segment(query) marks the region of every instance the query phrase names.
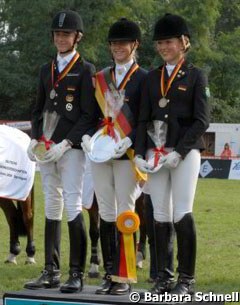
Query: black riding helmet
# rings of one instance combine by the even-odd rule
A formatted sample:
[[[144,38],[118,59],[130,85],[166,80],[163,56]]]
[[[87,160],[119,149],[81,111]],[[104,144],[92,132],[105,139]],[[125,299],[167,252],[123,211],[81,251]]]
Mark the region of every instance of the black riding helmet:
[[[120,41],[136,41],[140,42],[141,40],[141,32],[139,27],[135,22],[131,21],[126,18],[121,18],[116,22],[112,24],[109,30],[108,35],[108,40],[109,42]]]
[[[78,41],[79,33],[83,34],[83,22],[81,17],[76,11],[68,10],[65,10],[58,12],[53,19],[51,28],[52,32],[52,37],[54,32],[60,31],[67,32],[76,32],[75,39],[73,44],[71,48],[65,52],[61,52],[61,54],[65,54],[74,49],[74,45],[79,42]]]
[[[53,32],[54,31],[61,31],[70,32],[75,31],[83,33],[83,22],[81,17],[76,11],[68,10],[65,10],[58,12],[53,19],[51,28]]]
[[[182,35],[186,36],[190,39],[190,36],[188,28],[186,23],[184,19],[180,16],[167,13],[155,23],[153,38],[154,41],[172,38],[177,37],[181,37]]]

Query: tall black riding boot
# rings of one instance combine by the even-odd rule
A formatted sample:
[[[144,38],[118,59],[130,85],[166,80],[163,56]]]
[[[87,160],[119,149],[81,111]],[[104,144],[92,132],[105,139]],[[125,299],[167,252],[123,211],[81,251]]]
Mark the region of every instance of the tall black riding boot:
[[[70,267],[68,280],[61,286],[60,291],[64,293],[69,293],[80,292],[83,287],[83,277],[85,269],[87,250],[87,238],[85,224],[84,219],[82,213],[79,213],[76,218],[68,223],[69,232],[70,246],[70,252],[69,267]]]
[[[151,290],[152,293],[163,294],[170,291],[174,285],[174,280],[173,257],[173,253],[174,231],[173,224],[170,222],[155,222],[155,237],[156,249],[157,263],[158,275],[155,286]]]
[[[148,238],[149,247],[150,261],[150,276],[148,281],[150,282],[154,282],[157,278],[157,264],[156,251],[155,232],[155,228],[153,214],[153,207],[150,195],[146,194],[144,194],[144,204],[145,210],[144,208],[145,216],[144,214],[146,225],[146,230]]]
[[[51,220],[46,218],[45,223],[45,267],[41,275],[38,279],[28,282],[24,286],[24,288],[31,289],[51,288],[55,288],[60,286],[60,250],[61,228],[61,221],[55,220]]]
[[[178,281],[171,293],[174,294],[184,295],[185,294],[194,294],[194,282],[195,284],[194,276],[195,272],[196,252],[196,232],[195,225],[192,213],[188,213],[177,223],[174,224],[177,236],[178,254],[177,256],[178,260],[178,266],[177,270],[179,274]]]
[[[100,220],[98,211],[98,207],[97,200],[95,194],[94,195],[94,196],[91,208],[88,210],[89,220],[90,225],[89,228],[89,234],[91,242],[91,250],[90,265],[90,269],[88,273],[89,278],[98,278],[100,274],[99,272],[100,258],[99,250],[98,246],[98,242],[100,235]]]
[[[103,265],[106,273],[103,279],[103,283],[102,283],[100,288],[97,289],[95,293],[98,294],[105,295],[110,293],[110,291],[112,284],[111,276],[113,271],[113,264],[114,256],[117,246],[117,231],[115,222],[107,222],[102,219],[100,219],[100,236],[101,246],[103,261]]]

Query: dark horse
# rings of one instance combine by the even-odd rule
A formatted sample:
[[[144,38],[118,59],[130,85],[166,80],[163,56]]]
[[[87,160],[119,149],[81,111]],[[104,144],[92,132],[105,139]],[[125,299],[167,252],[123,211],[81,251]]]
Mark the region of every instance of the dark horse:
[[[2,208],[7,220],[10,232],[10,252],[8,257],[4,263],[12,263],[17,264],[16,257],[21,251],[19,239],[19,236],[27,236],[27,242],[26,249],[27,257],[25,263],[27,264],[31,264],[35,263],[34,254],[35,256],[35,247],[33,239],[33,227],[34,205],[34,193],[33,188],[25,201],[15,201],[10,199],[0,198],[0,208]]]

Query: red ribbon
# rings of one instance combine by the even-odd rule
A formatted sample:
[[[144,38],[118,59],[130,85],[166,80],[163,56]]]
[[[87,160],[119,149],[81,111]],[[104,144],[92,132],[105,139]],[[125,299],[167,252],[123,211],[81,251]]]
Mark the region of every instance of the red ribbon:
[[[104,126],[105,131],[107,135],[111,136],[115,141],[117,140],[116,135],[114,129],[114,122],[113,124],[112,119],[111,117],[107,117],[103,119],[100,125],[100,126]]]
[[[46,150],[49,150],[51,146],[54,142],[51,140],[47,140],[43,134],[40,139],[39,138],[38,142],[44,142]]]
[[[153,150],[154,154],[154,167],[156,167],[158,165],[160,157],[160,155],[167,155],[168,153],[165,149],[164,144],[163,146],[154,148]]]

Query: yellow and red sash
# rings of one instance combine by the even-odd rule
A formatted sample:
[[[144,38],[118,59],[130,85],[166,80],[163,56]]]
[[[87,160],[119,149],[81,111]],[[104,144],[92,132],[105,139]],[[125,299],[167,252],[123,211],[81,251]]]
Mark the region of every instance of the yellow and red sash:
[[[107,90],[111,91],[111,86],[118,90],[124,89],[128,81],[134,72],[139,68],[138,64],[134,63],[129,70],[118,88],[116,86],[114,79],[114,73],[112,68],[108,67],[101,71],[96,74],[96,85],[95,96],[102,112],[103,116],[105,116],[106,102],[105,97],[105,93]],[[132,130],[132,126],[133,116],[129,107],[126,102],[124,103],[118,115],[114,121],[114,127],[119,131],[121,138],[128,136]],[[134,151],[131,147],[126,152],[129,159],[133,161],[134,155]],[[138,179],[146,180],[146,175],[142,173],[137,169],[135,168],[137,173]],[[105,122],[108,123],[110,122],[112,124],[111,120],[104,118]],[[108,124],[109,129],[110,124]]]
[[[112,68],[108,67],[96,74],[96,93],[95,95],[97,99],[98,103],[103,114],[105,116],[104,109],[105,111],[106,102],[104,97],[107,90],[112,91],[111,87],[115,88],[115,90],[120,90],[125,88],[128,81],[132,75],[139,67],[135,62],[129,70],[118,88],[117,89],[114,76],[114,72]],[[117,117],[114,122],[114,127],[119,131],[122,138],[130,134],[132,130],[132,122],[133,118],[129,106],[125,102]]]

